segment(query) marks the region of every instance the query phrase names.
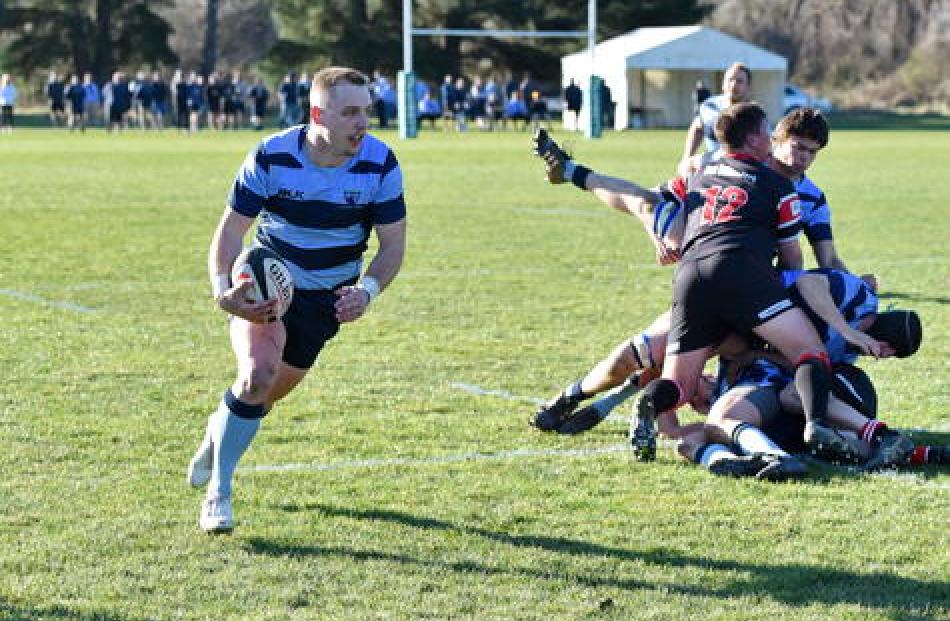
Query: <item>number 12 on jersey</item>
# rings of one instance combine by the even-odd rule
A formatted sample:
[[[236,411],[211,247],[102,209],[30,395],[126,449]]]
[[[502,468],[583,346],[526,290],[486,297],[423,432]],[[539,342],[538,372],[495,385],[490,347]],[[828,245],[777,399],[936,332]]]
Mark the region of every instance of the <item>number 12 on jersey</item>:
[[[703,224],[723,223],[738,220],[739,216],[733,213],[748,202],[748,193],[742,187],[732,186],[724,187],[716,185],[708,188],[703,191],[705,199],[702,210],[702,220]]]

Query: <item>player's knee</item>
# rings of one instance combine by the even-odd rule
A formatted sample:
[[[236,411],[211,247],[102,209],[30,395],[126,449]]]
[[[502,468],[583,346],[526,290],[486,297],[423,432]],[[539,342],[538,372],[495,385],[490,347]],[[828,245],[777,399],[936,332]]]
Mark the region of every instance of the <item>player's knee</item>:
[[[241,385],[242,393],[249,399],[253,401],[259,401],[268,396],[276,384],[277,376],[277,365],[274,363],[258,363],[251,366],[241,379]]]

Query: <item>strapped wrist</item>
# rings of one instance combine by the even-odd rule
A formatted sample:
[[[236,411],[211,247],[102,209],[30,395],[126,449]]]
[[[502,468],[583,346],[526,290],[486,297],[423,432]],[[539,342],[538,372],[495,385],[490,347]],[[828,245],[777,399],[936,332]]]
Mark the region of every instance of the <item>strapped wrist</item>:
[[[227,290],[231,288],[231,280],[229,274],[220,273],[214,275],[211,280],[212,290],[212,297],[216,300],[220,298]]]
[[[371,303],[380,293],[381,289],[379,282],[371,276],[364,276],[356,286],[366,292]]]

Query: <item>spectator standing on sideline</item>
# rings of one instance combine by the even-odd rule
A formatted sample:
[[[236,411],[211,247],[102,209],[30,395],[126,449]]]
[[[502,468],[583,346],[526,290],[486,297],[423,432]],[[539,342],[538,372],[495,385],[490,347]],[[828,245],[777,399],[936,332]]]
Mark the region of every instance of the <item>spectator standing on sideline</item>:
[[[84,107],[86,123],[91,125],[99,122],[101,114],[101,93],[99,88],[93,79],[92,74],[87,72],[83,78],[83,86],[85,94]]]
[[[309,121],[309,107],[311,84],[306,73],[305,72],[301,74],[298,83],[298,99],[300,107],[300,114],[298,124],[302,124],[306,125]]]
[[[605,81],[601,79],[600,86],[600,91],[602,111],[602,125],[604,129],[614,129],[615,119],[615,103],[612,98],[611,90]]]
[[[497,81],[494,75],[490,75],[486,82],[484,87],[485,105],[485,117],[487,121],[487,126],[489,130],[493,130],[496,124],[501,120],[503,113],[503,109],[505,100],[502,94],[502,90]]]
[[[296,124],[301,114],[299,102],[299,94],[297,80],[297,74],[294,72],[289,72],[284,78],[278,90],[278,96],[280,104],[280,112],[279,127],[286,128]]]
[[[132,106],[133,116],[140,129],[145,130],[147,126],[147,115],[151,106],[151,87],[146,77],[145,71],[140,70],[129,84],[129,88],[132,99]]]
[[[187,86],[187,106],[189,113],[189,132],[195,133],[199,130],[201,116],[208,110],[204,80],[203,76],[193,71],[189,74],[189,80]]]
[[[392,86],[387,79],[378,69],[373,72],[373,79],[371,87],[376,115],[377,115],[379,128],[384,129],[388,128],[388,121],[390,117],[390,101],[395,99]]]
[[[232,129],[237,129],[243,127],[245,123],[245,119],[248,112],[247,103],[250,87],[247,82],[243,79],[239,70],[234,70],[232,74],[232,87],[229,124]]]
[[[583,96],[582,92],[572,77],[564,92],[565,109],[568,111],[568,118],[564,120],[568,130],[580,131],[580,112]]]
[[[56,72],[52,70],[49,73],[48,82],[46,88],[46,95],[49,101],[49,115],[52,127],[58,127],[64,125],[65,115],[65,86],[62,80],[60,80]]]
[[[170,91],[168,84],[165,82],[160,72],[156,71],[153,73],[150,85],[151,91],[151,103],[149,113],[153,128],[161,130],[164,129],[165,117],[169,109]]]
[[[446,123],[450,123],[454,115],[454,104],[455,98],[453,80],[453,75],[446,74],[439,90],[440,94],[440,101],[443,117]]]
[[[188,92],[188,85],[184,78],[183,69],[177,69],[173,75],[170,88],[174,98],[175,104],[176,126],[181,131],[187,131],[189,127]]]
[[[207,124],[209,128],[220,129],[223,118],[223,112],[222,103],[224,95],[223,89],[217,72],[212,72],[207,81],[206,96]]]
[[[455,82],[453,93],[453,102],[452,107],[456,130],[462,132],[467,130],[468,99],[465,78],[459,76]]]
[[[86,128],[85,111],[85,90],[80,82],[78,74],[74,74],[71,78],[65,94],[70,103],[70,108],[67,115],[67,124],[71,132],[78,127],[83,134]]]
[[[17,91],[11,76],[5,73],[0,76],[0,133],[4,133],[8,134],[12,133],[14,125],[14,111],[16,103]]]
[[[113,131],[125,129],[127,117],[126,116],[131,107],[131,95],[128,82],[123,72],[114,72],[112,80],[108,85],[110,94],[109,117],[109,130]]]
[[[264,83],[262,78],[256,77],[256,83],[250,89],[249,94],[252,101],[252,108],[250,120],[250,124],[255,130],[259,130],[263,129],[263,119],[266,115],[266,109],[268,100],[270,94]]]

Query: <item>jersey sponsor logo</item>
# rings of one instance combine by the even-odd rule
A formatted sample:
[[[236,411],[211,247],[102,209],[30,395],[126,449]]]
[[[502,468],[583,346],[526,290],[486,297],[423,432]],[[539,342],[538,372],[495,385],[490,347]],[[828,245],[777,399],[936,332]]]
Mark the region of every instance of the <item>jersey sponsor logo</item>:
[[[704,174],[717,176],[727,178],[734,178],[739,179],[749,184],[754,184],[757,179],[756,175],[741,171],[731,166],[722,163],[718,163],[705,167]]]
[[[764,309],[758,313],[759,319],[765,321],[792,307],[792,302],[787,298],[786,298]]]
[[[358,204],[361,196],[360,190],[344,190],[343,194],[345,202],[349,205],[354,205]]]

